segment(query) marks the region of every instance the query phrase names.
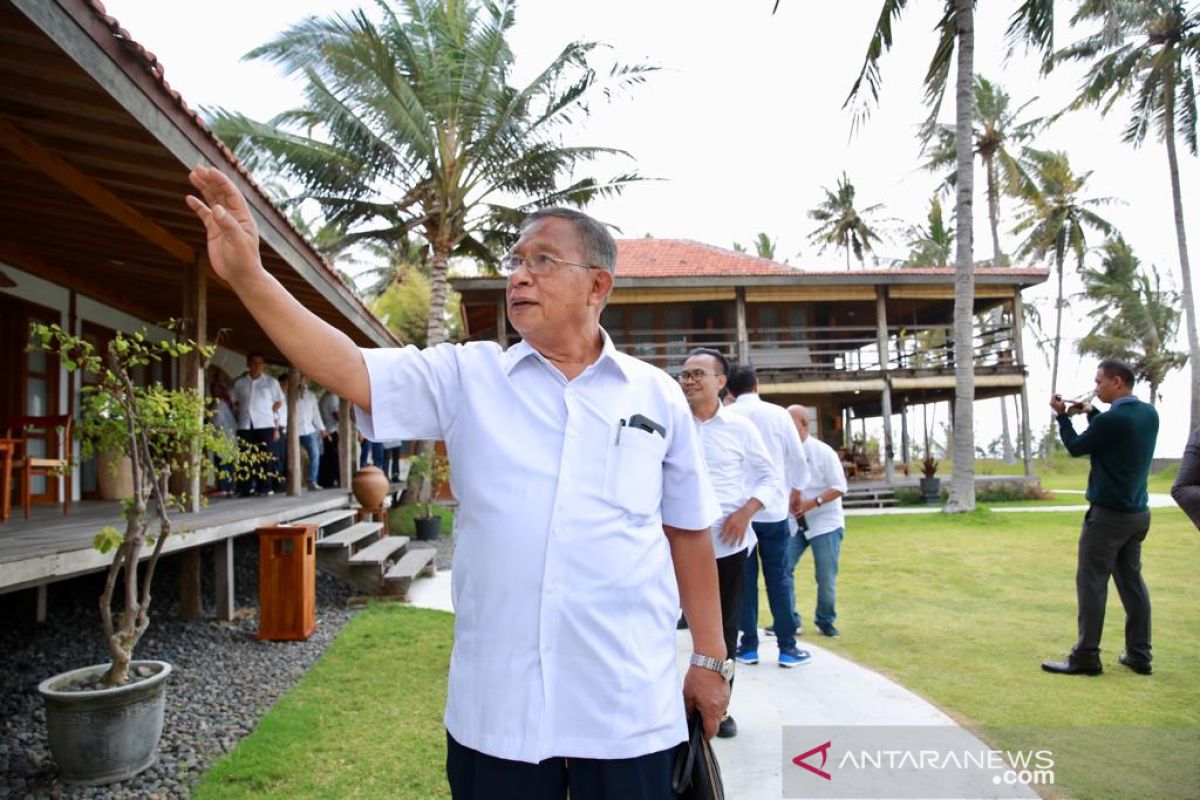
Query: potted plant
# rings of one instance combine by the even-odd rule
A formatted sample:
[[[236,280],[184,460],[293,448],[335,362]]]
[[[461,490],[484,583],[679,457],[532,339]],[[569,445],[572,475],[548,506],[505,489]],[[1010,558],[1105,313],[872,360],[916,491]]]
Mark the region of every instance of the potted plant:
[[[415,479],[420,482],[420,491],[417,504],[420,513],[414,520],[417,537],[423,541],[436,541],[440,536],[441,518],[433,514],[434,497],[438,487],[445,483],[449,476],[449,463],[445,456],[432,449],[418,454],[410,459],[409,480]]]
[[[107,526],[94,537],[94,547],[102,554],[112,554],[99,604],[103,635],[111,662],[68,671],[42,681],[38,688],[45,702],[49,745],[64,782],[90,785],[115,782],[137,774],[155,762],[163,722],[166,680],[173,668],[163,661],[133,659],[134,650],[149,625],[150,590],[157,563],[172,528],[171,511],[184,506],[188,498],[168,489],[173,472],[213,471],[212,460],[199,455],[211,451],[245,471],[258,469],[265,459],[254,451],[242,450],[209,422],[201,395],[193,389],[167,389],[157,382],[149,387],[136,386],[131,374],[139,367],[194,353],[206,361],[216,349],[179,337],[154,342],[145,331],[115,334],[103,359],[92,344],[53,325],[33,324],[34,346],[57,354],[67,370],[85,369],[98,377],[97,383],[84,389],[77,428],[84,456],[103,452],[130,458],[133,494],[120,502],[125,522],[124,532]],[[137,567],[147,544],[153,547],[142,575]]]
[[[927,450],[921,466],[921,471],[923,476],[920,480],[920,486],[923,502],[927,504],[938,504],[941,498],[940,487],[940,478],[936,477],[938,463]]]

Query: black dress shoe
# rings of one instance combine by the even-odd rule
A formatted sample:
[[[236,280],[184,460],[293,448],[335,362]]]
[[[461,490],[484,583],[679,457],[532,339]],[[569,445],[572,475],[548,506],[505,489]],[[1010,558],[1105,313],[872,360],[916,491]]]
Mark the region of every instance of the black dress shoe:
[[[731,738],[737,735],[737,725],[733,717],[727,716],[721,720],[716,736],[719,738]]]
[[[1127,653],[1121,652],[1118,659],[1120,664],[1128,668],[1141,675],[1148,675],[1152,674],[1152,666],[1148,663],[1133,660],[1128,657]]]
[[[1087,665],[1069,658],[1063,661],[1044,661],[1041,668],[1049,673],[1072,675],[1089,675],[1093,676],[1101,674],[1103,670],[1102,665],[1098,663]]]

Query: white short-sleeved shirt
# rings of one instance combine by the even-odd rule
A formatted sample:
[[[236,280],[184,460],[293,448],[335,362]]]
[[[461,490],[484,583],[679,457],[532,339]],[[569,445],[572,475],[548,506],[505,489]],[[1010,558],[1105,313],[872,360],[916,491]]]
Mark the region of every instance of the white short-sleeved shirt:
[[[769,456],[778,469],[779,479],[783,484],[778,495],[778,501],[764,507],[753,519],[757,522],[778,522],[789,518],[790,489],[803,489],[808,479],[807,461],[801,448],[801,441],[793,419],[786,409],[776,404],[764,401],[753,391],[738,396],[729,409],[743,415],[755,425],[761,435]]]
[[[235,403],[238,429],[243,430],[275,427],[277,414],[273,407],[276,402],[281,403],[281,411],[285,399],[280,385],[277,379],[265,373],[253,380],[247,372],[235,380],[231,389],[231,395]]]
[[[752,497],[758,499],[765,507],[778,504],[782,486],[777,470],[773,464],[757,429],[748,419],[718,404],[717,413],[704,422],[695,418],[702,442],[707,467],[722,517],[712,525],[714,551],[718,559],[752,548],[757,540],[752,527],[748,527],[743,541],[737,545],[728,545],[720,539],[720,532],[728,515],[740,508]]]
[[[811,434],[802,442],[809,468],[809,480],[802,492],[804,498],[813,498],[831,489],[836,489],[844,495],[847,490],[847,482],[841,461],[834,449]],[[805,537],[810,539],[846,526],[841,496],[809,511],[804,516],[807,527]]]
[[[306,436],[320,433],[325,429],[318,408],[318,400],[315,394],[309,390],[301,391],[297,399],[297,427],[299,436]]]
[[[319,403],[319,408],[325,432],[332,434],[338,432],[338,412],[340,403],[340,399],[337,395],[330,391],[326,391],[321,397]]]
[[[534,763],[555,756],[618,759],[661,751],[687,738],[675,641],[679,599],[669,546],[662,525],[704,531],[718,515],[690,410],[677,383],[662,371],[616,351],[605,332],[602,356],[571,382],[525,341],[503,351],[494,343],[362,350],[370,377],[372,415],[356,412],[368,439],[444,439],[451,463],[451,486],[459,502],[451,586],[456,619],[445,722],[448,732],[463,745],[497,757]],[[629,425],[635,414],[662,428],[661,433]]]

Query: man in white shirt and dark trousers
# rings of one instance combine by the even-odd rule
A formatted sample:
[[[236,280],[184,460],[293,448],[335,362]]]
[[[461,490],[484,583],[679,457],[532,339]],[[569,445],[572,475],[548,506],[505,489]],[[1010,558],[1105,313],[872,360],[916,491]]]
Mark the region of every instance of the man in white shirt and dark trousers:
[[[811,654],[795,645],[798,626],[793,615],[788,613],[795,603],[789,601],[791,586],[789,582],[789,501],[792,491],[801,488],[807,480],[807,465],[796,430],[786,409],[759,398],[757,372],[749,365],[738,365],[732,368],[726,388],[735,400],[729,407],[731,411],[745,416],[758,430],[770,457],[778,471],[777,499],[765,507],[754,517],[753,528],[758,540],[758,548],[747,557],[739,626],[743,634],[736,656],[741,663],[758,664],[758,573],[761,560],[769,605],[775,620],[771,631],[776,635],[781,655],[780,666],[796,666],[811,661]]]
[[[338,445],[339,441],[338,418],[340,399],[334,392],[326,390],[319,400],[319,409],[325,434],[318,478],[319,485],[326,488],[338,486],[340,479]]]
[[[756,428],[745,418],[731,413],[720,401],[719,394],[726,382],[728,362],[720,352],[703,347],[692,351],[678,376],[698,428],[710,479],[722,514],[711,526],[716,559],[725,644],[730,656],[736,651],[738,614],[741,603],[744,566],[748,552],[754,548],[755,536],[749,525],[755,513],[766,506],[785,502],[775,468]],[[737,725],[731,716],[722,720],[717,736],[727,738],[736,735]]]
[[[274,455],[276,443],[281,439],[280,413],[285,399],[279,382],[272,376],[264,372],[265,360],[260,353],[250,353],[247,357],[247,371],[233,382],[231,394],[237,419],[237,438]],[[238,488],[240,496],[248,496],[256,489],[259,494],[270,494],[274,476],[240,479]],[[269,469],[278,476],[279,464],[272,464]]]
[[[615,245],[605,226],[578,212],[554,208],[528,217],[513,251],[502,259],[509,318],[523,340],[505,351],[495,342],[361,350],[345,335],[311,313],[261,267],[255,223],[238,189],[216,169],[197,167],[189,177],[204,199],[187,198],[206,228],[210,262],[295,366],[357,406],[364,432],[370,439],[443,439],[452,465],[452,489],[459,502],[452,580],[456,615],[446,711],[448,780],[454,800],[565,800],[664,800],[672,799],[671,771],[675,749],[687,737],[686,712],[697,710],[710,737],[727,709],[732,664],[722,639],[716,568],[709,527],[718,514],[692,415],[679,387],[665,372],[617,351],[599,321],[614,285]],[[675,621],[681,604],[689,620],[695,652],[681,686],[677,668]]]
[[[836,626],[836,586],[841,544],[844,536],[845,520],[841,499],[848,489],[840,458],[834,449],[809,432],[810,424],[808,411],[804,406],[792,405],[787,410],[791,415],[801,439],[808,462],[809,480],[798,498],[794,498],[793,510],[799,525],[799,531],[792,540],[789,568],[791,609],[795,610],[794,574],[796,566],[806,549],[812,549],[817,589],[814,622],[821,634],[828,637],[840,636]]]

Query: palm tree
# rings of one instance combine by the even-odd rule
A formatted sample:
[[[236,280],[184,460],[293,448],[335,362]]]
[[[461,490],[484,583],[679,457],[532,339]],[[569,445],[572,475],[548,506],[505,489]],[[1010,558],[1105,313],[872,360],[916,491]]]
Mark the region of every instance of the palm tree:
[[[976,112],[973,134],[975,152],[983,164],[988,205],[988,215],[993,247],[992,266],[999,267],[1005,263],[999,239],[1000,194],[1002,185],[1013,185],[1021,180],[1021,164],[1010,148],[1028,142],[1041,124],[1041,119],[1020,121],[1020,115],[1036,98],[1014,109],[1009,95],[998,85],[977,74],[974,78],[973,89]],[[942,184],[947,188],[952,188],[957,177],[953,167],[956,161],[956,132],[953,126],[937,124],[929,140],[929,158],[924,166],[927,170],[937,172],[950,169]],[[1001,401],[1001,410],[1003,458],[1006,464],[1015,462],[1006,405]],[[990,324],[997,326],[1002,325],[1003,308],[997,308]]]
[[[980,75],[974,75],[973,90],[976,114],[972,135],[974,151],[983,164],[993,249],[992,266],[1002,266],[1004,262],[999,236],[999,208],[1001,191],[1005,187],[1020,182],[1022,168],[1018,153],[1013,150],[1017,145],[1026,145],[1043,123],[1041,119],[1020,120],[1021,113],[1038,98],[1027,101],[1014,109],[1011,98],[1003,88]],[[939,124],[934,127],[928,139],[928,159],[923,167],[930,172],[946,172],[942,186],[948,189],[954,188],[956,181],[956,131],[954,126]]]
[[[1191,155],[1196,156],[1198,115],[1195,76],[1200,69],[1200,6],[1187,7],[1177,0],[1147,0],[1117,3],[1092,0],[1083,3],[1072,19],[1072,24],[1087,21],[1101,23],[1101,31],[1055,53],[1054,60],[1095,60],[1087,74],[1075,106],[1096,105],[1106,115],[1125,96],[1132,98],[1132,113],[1122,139],[1140,147],[1153,125],[1166,147],[1172,194],[1176,240],[1179,254],[1191,376],[1190,430],[1200,427],[1200,349],[1181,194],[1176,138],[1181,136]]]
[[[1168,345],[1175,337],[1180,322],[1179,297],[1176,292],[1162,288],[1160,276],[1156,268],[1141,269],[1140,262],[1124,239],[1119,237],[1105,242],[1102,269],[1086,269],[1083,274],[1085,297],[1099,305],[1092,316],[1095,321],[1091,330],[1080,342],[1078,352],[1104,358],[1119,358],[1131,366],[1138,378],[1149,383],[1151,404],[1158,400],[1158,388],[1171,370],[1183,367],[1189,354],[1171,350]]]
[[[936,193],[930,198],[930,210],[927,217],[928,227],[916,226],[909,227],[908,235],[909,255],[900,265],[904,267],[943,266],[950,262],[954,244],[954,232],[945,224],[940,200]]]
[[[955,143],[957,180],[956,215],[955,301],[954,314],[955,338],[954,468],[947,511],[958,512],[969,511],[975,507],[973,406],[974,395],[973,313],[974,309],[973,222],[973,164],[971,134],[974,116],[974,101],[971,82],[974,71],[974,0],[943,0],[943,16],[938,25],[938,41],[924,80],[926,105],[930,109],[925,128],[933,129],[944,96],[953,58],[957,55]],[[845,106],[859,99],[864,81],[873,102],[877,101],[881,82],[879,61],[884,51],[891,48],[893,40],[892,26],[908,5],[908,0],[884,0],[861,70],[846,100]],[[854,113],[855,125],[863,120],[869,105],[862,102]]]
[[[764,232],[760,232],[755,239],[755,249],[758,257],[771,260],[775,260],[776,250],[776,243]]]
[[[1052,347],[1051,394],[1056,392],[1061,349],[1062,316],[1065,303],[1063,291],[1064,263],[1069,252],[1074,256],[1077,269],[1082,271],[1084,256],[1087,250],[1087,230],[1092,229],[1110,236],[1114,231],[1113,225],[1089,209],[1113,202],[1111,198],[1088,198],[1083,195],[1090,172],[1075,176],[1065,152],[1051,152],[1028,149],[1025,156],[1030,165],[1028,179],[1013,187],[1025,202],[1012,233],[1026,237],[1016,253],[1019,258],[1052,259],[1056,270],[1057,284],[1055,329]]]
[[[563,130],[586,114],[595,96],[617,94],[644,80],[651,67],[617,65],[605,76],[587,63],[596,42],[571,42],[524,87],[509,83],[514,59],[505,37],[514,23],[513,1],[380,0],[377,24],[361,10],[324,19],[309,17],[247,55],[278,64],[287,75],[301,74],[305,81],[305,104],[264,123],[218,109],[212,115],[214,128],[254,170],[277,172],[304,189],[299,198],[315,200],[329,223],[346,232],[342,246],[361,241],[391,242],[419,235],[430,250],[430,303],[427,336],[429,346],[444,341],[448,260],[457,253],[492,262],[498,249],[507,246],[528,209],[553,204],[583,205],[598,196],[618,192],[639,176],[625,173],[605,181],[575,176],[577,166],[620,151],[602,147],[562,145]]]
[[[819,245],[819,252],[823,253],[830,245],[845,249],[847,270],[850,268],[850,254],[852,250],[861,265],[864,261],[864,252],[872,250],[872,244],[881,240],[866,218],[883,207],[879,203],[859,211],[854,206],[856,190],[844,172],[839,179],[836,192],[824,187],[825,200],[808,212],[808,216],[821,224],[809,234],[809,241]]]

